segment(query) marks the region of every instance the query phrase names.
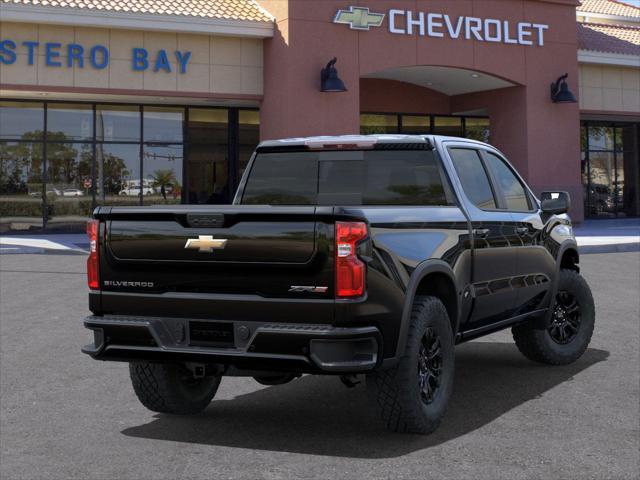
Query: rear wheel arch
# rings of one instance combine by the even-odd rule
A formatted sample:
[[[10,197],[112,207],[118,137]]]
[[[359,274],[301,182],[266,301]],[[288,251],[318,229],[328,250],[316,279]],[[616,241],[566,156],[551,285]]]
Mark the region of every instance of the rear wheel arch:
[[[422,296],[430,296],[438,298],[444,305],[447,311],[451,325],[453,335],[457,334],[458,322],[458,299],[457,290],[453,279],[448,275],[440,271],[434,271],[426,274],[421,280],[414,294],[414,298],[419,295]]]
[[[454,339],[458,329],[459,321],[460,304],[457,285],[454,272],[448,264],[441,260],[431,259],[423,262],[416,267],[407,286],[405,299],[397,343],[394,358],[387,360],[385,366],[396,362],[402,355],[405,349],[411,314],[416,296],[421,295],[435,297],[442,301],[447,311]]]

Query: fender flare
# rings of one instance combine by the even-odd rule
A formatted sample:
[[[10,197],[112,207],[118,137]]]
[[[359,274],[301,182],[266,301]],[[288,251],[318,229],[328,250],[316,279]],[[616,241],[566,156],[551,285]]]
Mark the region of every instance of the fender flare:
[[[453,333],[454,339],[459,325],[460,303],[459,287],[457,283],[455,275],[450,265],[441,260],[435,259],[430,259],[422,262],[417,266],[411,276],[405,292],[405,298],[396,348],[394,357],[384,360],[384,366],[386,367],[395,365],[404,351],[406,344],[412,309],[413,304],[417,289],[423,279],[428,275],[434,273],[440,273],[446,275],[454,285],[455,291],[457,318],[453,319],[455,330]]]
[[[542,329],[546,329],[553,313],[553,308],[554,300],[556,296],[558,288],[558,282],[561,266],[563,256],[567,250],[574,250],[579,260],[579,251],[577,243],[574,239],[567,239],[562,243],[558,249],[556,259],[555,274],[550,292],[548,310],[546,314],[541,316],[540,319],[543,322],[537,321],[536,324],[537,328]]]

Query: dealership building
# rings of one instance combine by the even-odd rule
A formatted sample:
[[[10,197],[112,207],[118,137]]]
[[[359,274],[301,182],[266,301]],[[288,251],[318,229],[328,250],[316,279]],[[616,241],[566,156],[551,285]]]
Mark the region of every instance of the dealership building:
[[[614,0],[381,0],[360,2],[287,0],[0,0],[0,232],[79,228],[96,205],[211,204],[229,203],[255,146],[261,140],[297,136],[372,133],[439,134],[474,138],[492,143],[503,151],[537,193],[546,190],[566,190],[572,195],[574,219],[640,216],[640,9]]]

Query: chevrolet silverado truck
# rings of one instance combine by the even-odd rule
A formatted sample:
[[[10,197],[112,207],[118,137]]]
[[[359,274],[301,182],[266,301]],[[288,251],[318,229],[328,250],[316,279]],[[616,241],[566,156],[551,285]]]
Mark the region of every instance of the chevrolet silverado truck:
[[[466,139],[434,136],[375,135],[301,138],[262,142],[256,149],[240,182],[232,205],[174,205],[146,207],[98,207],[88,225],[90,252],[88,260],[89,307],[92,313],[83,322],[93,333],[93,342],[82,351],[98,360],[129,362],[132,386],[141,403],[154,412],[189,415],[204,410],[214,397],[223,376],[249,376],[266,385],[284,384],[304,374],[336,375],[353,384],[357,375],[366,375],[366,388],[387,427],[393,431],[431,433],[439,426],[452,393],[456,344],[511,327],[516,346],[530,360],[555,365],[571,363],[584,354],[594,330],[595,310],[590,288],[580,274],[578,251],[568,213],[570,200],[567,192],[544,192],[538,200],[501,152],[489,145]]]

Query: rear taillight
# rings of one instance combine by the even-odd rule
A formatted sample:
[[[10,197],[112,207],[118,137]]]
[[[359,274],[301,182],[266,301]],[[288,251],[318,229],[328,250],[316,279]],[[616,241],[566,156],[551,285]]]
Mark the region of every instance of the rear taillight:
[[[87,261],[87,275],[88,285],[90,289],[95,290],[99,289],[99,231],[99,220],[89,220],[87,223],[87,234],[89,238],[90,249]]]
[[[361,222],[336,222],[335,230],[336,248],[336,297],[342,298],[363,296],[365,289],[365,265],[358,257],[356,251],[356,244],[367,237],[367,228],[365,223]]]

